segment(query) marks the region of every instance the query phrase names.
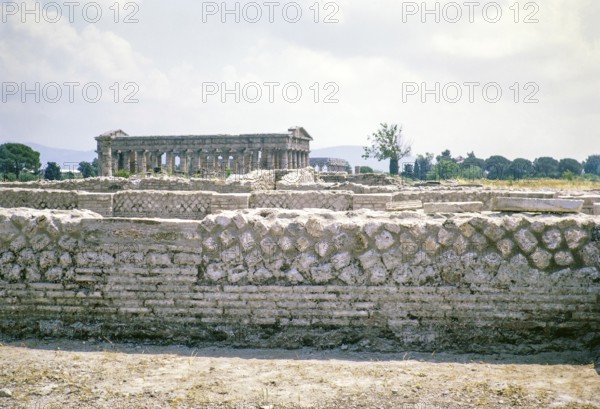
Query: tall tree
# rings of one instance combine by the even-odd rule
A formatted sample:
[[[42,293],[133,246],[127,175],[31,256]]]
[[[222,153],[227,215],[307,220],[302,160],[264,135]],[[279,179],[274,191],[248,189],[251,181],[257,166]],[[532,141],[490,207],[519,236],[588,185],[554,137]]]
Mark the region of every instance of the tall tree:
[[[59,166],[56,162],[48,162],[44,173],[44,178],[47,180],[61,180],[62,176],[61,172],[61,168]]]
[[[457,162],[452,158],[451,151],[447,149],[435,158],[438,163],[444,160]]]
[[[473,167],[477,167],[483,169],[485,166],[485,160],[477,157],[474,153],[475,152],[471,152],[467,154],[467,158],[460,164],[462,170],[463,169],[467,169]]]
[[[25,169],[33,172],[37,172],[41,165],[40,160],[40,153],[26,145],[15,143],[6,143],[1,145],[0,146],[0,170],[4,173],[14,173],[18,178]]]
[[[485,160],[477,157],[473,152],[469,152],[466,159],[460,164],[461,172],[461,176],[468,179],[480,179],[483,175],[483,170],[485,167]]]
[[[362,157],[366,159],[373,157],[380,161],[390,159],[390,174],[395,175],[399,174],[399,160],[411,153],[411,146],[404,138],[402,134],[402,128],[395,124],[389,125],[386,123],[382,123],[380,129],[367,138],[371,146],[365,146]]]
[[[584,170],[586,174],[594,174],[600,176],[600,155],[591,155],[586,159],[584,167]]]
[[[574,159],[570,158],[564,158],[559,161],[559,165],[558,169],[561,176],[567,172],[571,172],[574,176],[580,176],[583,171],[583,165],[578,161]]]
[[[493,180],[502,179],[506,179],[508,176],[508,169],[511,163],[511,161],[504,157],[499,155],[495,155],[485,160],[485,169],[484,169],[487,174],[487,178]]]
[[[436,176],[441,179],[449,179],[454,178],[458,176],[460,172],[460,168],[456,161],[452,156],[450,150],[446,150],[436,157],[436,164],[434,168]]]
[[[96,169],[93,164],[85,161],[83,161],[79,163],[78,169],[81,173],[83,177],[84,178],[88,178],[97,176],[97,172]]]
[[[508,168],[509,177],[510,176],[517,180],[519,179],[528,178],[534,176],[535,170],[533,164],[530,160],[522,158],[514,159]]]
[[[95,174],[96,176],[100,174],[100,166],[98,158],[94,158],[92,162],[92,166],[94,167]]]
[[[541,157],[536,159],[535,159],[533,163],[534,165],[536,176],[540,177],[549,178],[558,178],[561,176],[559,170],[559,162],[555,159],[551,157]]]
[[[419,154],[415,161],[415,176],[421,180],[425,180],[430,171],[432,170],[433,166],[432,162],[434,157],[432,153],[426,153],[425,155]]]

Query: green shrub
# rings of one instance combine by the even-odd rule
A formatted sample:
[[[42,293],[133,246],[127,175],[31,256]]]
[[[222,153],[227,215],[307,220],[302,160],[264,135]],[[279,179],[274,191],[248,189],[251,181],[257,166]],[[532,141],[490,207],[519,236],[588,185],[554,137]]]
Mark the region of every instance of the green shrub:
[[[35,175],[31,173],[21,173],[18,179],[21,182],[27,182],[34,181],[38,180],[38,176]]]
[[[568,170],[562,174],[562,178],[566,180],[573,181],[575,177],[575,175],[572,171]]]
[[[18,179],[17,178],[16,174],[12,173],[6,173],[2,175],[2,181],[13,182],[14,182]]]

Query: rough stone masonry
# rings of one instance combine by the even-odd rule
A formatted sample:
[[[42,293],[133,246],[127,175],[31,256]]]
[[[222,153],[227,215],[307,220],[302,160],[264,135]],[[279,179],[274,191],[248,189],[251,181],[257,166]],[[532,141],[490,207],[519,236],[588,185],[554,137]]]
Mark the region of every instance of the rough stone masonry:
[[[234,346],[299,348],[305,345],[326,348],[346,346],[352,349],[391,351],[398,350],[529,353],[543,351],[596,349],[600,344],[600,218],[587,215],[529,215],[494,213],[449,215],[400,212],[259,209],[228,211],[196,220],[104,218],[89,211],[69,210],[0,209],[0,332],[6,336],[63,336],[76,338],[103,337],[110,340],[152,340],[156,342],[215,343]]]

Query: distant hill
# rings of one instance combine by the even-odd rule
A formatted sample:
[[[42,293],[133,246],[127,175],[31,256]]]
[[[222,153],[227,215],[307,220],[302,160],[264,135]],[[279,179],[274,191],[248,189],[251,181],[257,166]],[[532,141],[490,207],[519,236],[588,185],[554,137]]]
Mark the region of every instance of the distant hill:
[[[348,161],[353,168],[356,166],[368,166],[376,170],[389,171],[389,161],[382,161],[380,162],[375,159],[363,159],[362,157],[364,150],[362,146],[355,146],[349,145],[347,146],[338,146],[316,149],[312,149],[310,155],[312,157],[326,157],[344,159]],[[407,162],[414,163],[415,157],[407,157],[402,160],[403,163]]]
[[[81,151],[66,149],[50,147],[34,143],[19,142],[17,143],[22,143],[30,147],[34,150],[40,153],[40,160],[42,167],[46,165],[47,162],[55,162],[62,168],[68,168],[72,167],[72,164],[77,164],[83,161],[92,162],[97,156],[94,151]],[[0,141],[0,144],[5,143],[10,141]]]

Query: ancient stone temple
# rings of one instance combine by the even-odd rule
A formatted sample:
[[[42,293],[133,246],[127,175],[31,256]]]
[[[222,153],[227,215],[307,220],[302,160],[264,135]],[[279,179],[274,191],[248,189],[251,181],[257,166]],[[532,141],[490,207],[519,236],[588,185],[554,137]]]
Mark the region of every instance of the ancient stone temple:
[[[179,172],[183,174],[198,175],[218,173],[227,169],[236,174],[246,173],[259,169],[297,169],[309,166],[310,142],[314,139],[301,127],[295,127],[282,134],[208,135],[200,136],[130,136],[121,130],[106,133],[95,138],[98,145],[97,151],[100,164],[100,176],[111,176],[120,170],[125,170],[131,173],[143,173],[163,168],[168,174]]]
[[[310,158],[310,166],[316,168],[318,167],[322,172],[325,168],[329,172],[345,172],[352,173],[352,169],[348,161],[343,159],[331,158]]]

